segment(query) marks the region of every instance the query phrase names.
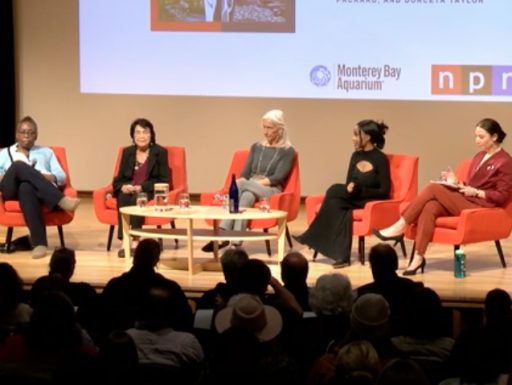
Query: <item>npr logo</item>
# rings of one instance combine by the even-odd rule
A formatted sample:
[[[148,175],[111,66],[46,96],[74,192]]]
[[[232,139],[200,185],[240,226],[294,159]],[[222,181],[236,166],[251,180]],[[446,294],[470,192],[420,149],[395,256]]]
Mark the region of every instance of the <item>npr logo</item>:
[[[505,96],[512,96],[512,66],[493,66],[461,65],[432,65],[431,70],[431,94],[436,95],[482,95]]]

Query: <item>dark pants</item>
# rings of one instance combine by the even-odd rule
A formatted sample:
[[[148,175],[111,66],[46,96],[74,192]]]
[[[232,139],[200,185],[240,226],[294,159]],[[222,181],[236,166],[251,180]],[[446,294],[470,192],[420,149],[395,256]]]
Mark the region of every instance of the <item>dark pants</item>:
[[[52,183],[46,179],[42,174],[31,166],[21,161],[15,161],[8,169],[0,183],[0,190],[2,193],[5,201],[16,200],[18,201],[27,226],[30,232],[30,238],[33,246],[47,246],[46,231],[42,211],[42,205],[46,206],[50,211],[54,210],[63,196],[62,192]]]
[[[132,206],[136,205],[137,194],[128,194],[120,193],[117,197],[118,219],[118,239],[121,240],[123,239],[123,232],[121,214],[119,210],[120,208],[128,206]],[[145,218],[141,216],[130,216],[130,227],[133,229],[141,229]],[[148,201],[154,198],[152,193],[147,193]]]

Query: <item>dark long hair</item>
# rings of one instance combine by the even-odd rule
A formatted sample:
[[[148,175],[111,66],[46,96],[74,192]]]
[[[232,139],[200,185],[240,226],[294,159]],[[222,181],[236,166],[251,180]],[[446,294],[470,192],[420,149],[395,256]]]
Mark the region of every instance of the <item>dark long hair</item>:
[[[156,135],[153,124],[148,120],[143,118],[139,118],[135,120],[131,123],[130,130],[130,136],[133,141],[134,139],[134,135],[136,127],[139,126],[150,131],[151,136],[150,143],[155,145],[156,141]]]
[[[382,122],[378,122],[374,120],[363,120],[357,123],[357,127],[360,132],[364,133],[370,137],[370,141],[374,144],[375,147],[381,150],[385,147],[385,136],[389,128],[386,124]]]

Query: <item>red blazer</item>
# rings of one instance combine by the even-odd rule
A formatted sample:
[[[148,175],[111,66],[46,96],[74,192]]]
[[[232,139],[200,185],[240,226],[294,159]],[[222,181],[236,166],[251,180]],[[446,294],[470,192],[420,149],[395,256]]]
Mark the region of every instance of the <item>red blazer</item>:
[[[466,184],[472,187],[485,191],[485,199],[479,198],[468,197],[469,200],[483,207],[499,207],[504,205],[512,192],[512,157],[504,150],[502,149],[491,156],[484,162],[480,164],[486,153],[483,151],[476,154],[471,163],[466,180]]]

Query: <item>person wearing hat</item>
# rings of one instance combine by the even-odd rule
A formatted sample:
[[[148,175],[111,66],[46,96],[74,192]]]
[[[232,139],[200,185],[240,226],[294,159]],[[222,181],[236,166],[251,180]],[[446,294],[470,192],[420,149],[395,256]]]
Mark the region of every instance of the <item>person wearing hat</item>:
[[[333,350],[333,352],[320,357],[316,362],[310,374],[307,384],[321,384],[333,378],[335,374],[335,363],[336,355],[343,346],[356,341],[366,341],[370,342],[378,354],[382,367],[392,359],[400,357],[400,351],[392,344],[389,332],[389,321],[390,311],[388,303],[381,295],[370,293],[360,296],[354,303],[350,317],[350,330],[344,340],[340,341]]]
[[[285,385],[293,385],[299,382],[299,369],[293,360],[288,356],[280,352],[274,342],[281,332],[283,325],[280,313],[273,307],[264,305],[258,297],[247,294],[240,294],[231,298],[227,307],[220,311],[215,318],[215,327],[219,334],[213,355],[207,366],[200,382],[201,384],[240,383],[248,385],[277,383]]]

